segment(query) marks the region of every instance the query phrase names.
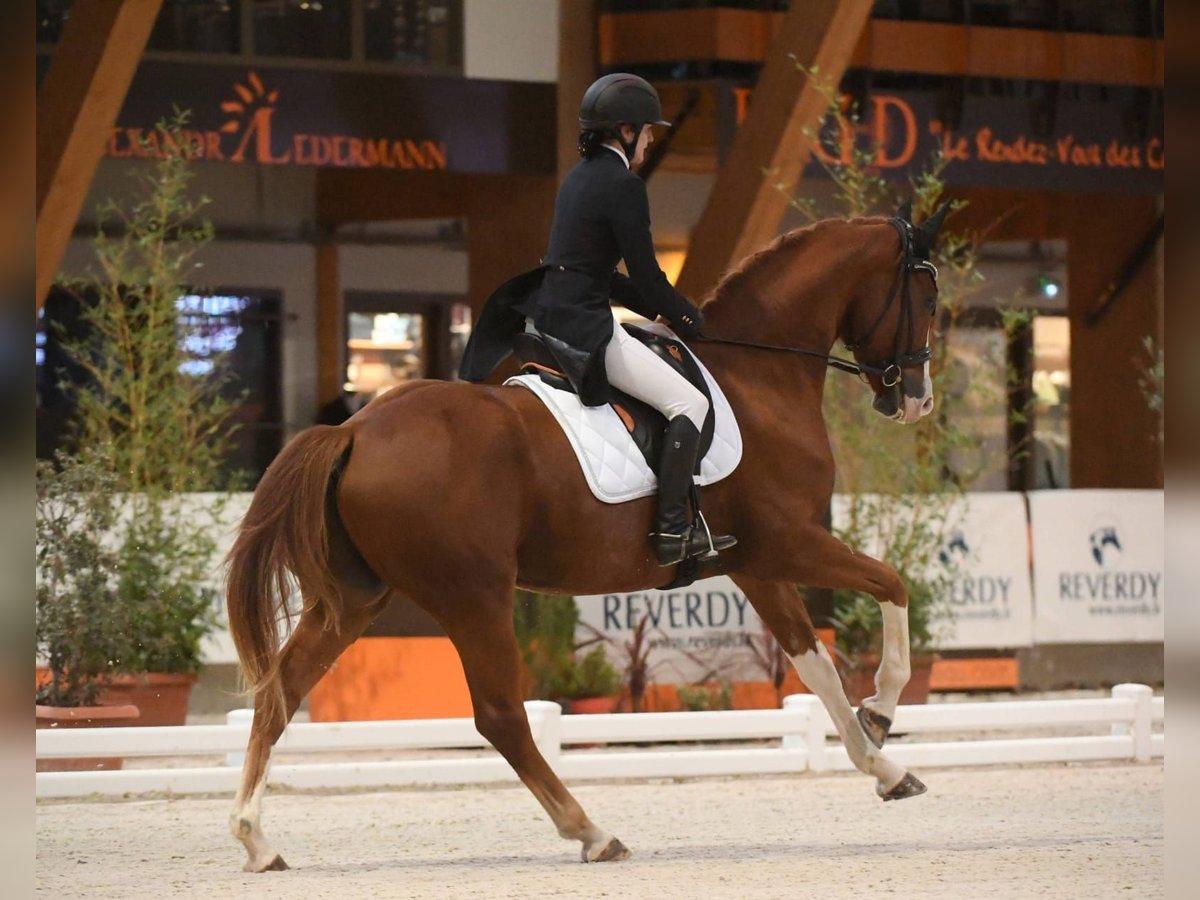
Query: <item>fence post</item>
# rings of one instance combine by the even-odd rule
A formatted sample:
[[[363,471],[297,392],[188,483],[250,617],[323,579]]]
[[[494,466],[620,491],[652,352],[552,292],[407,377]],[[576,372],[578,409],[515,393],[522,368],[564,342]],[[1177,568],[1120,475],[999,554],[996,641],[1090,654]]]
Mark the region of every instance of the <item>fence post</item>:
[[[1131,700],[1134,704],[1134,714],[1132,724],[1132,748],[1134,760],[1139,763],[1147,763],[1151,761],[1152,688],[1144,684],[1124,683],[1112,687],[1112,695],[1114,699]]]
[[[236,709],[228,712],[225,725],[243,730],[248,742],[254,714],[254,709]],[[229,767],[243,767],[246,753],[244,751],[227,753],[225,759],[225,765]]]
[[[819,698],[812,694],[794,694],[783,698],[783,709],[790,710],[802,717],[804,728],[804,736],[792,734],[783,736],[782,746],[786,750],[805,749],[807,753],[807,768],[814,772],[825,772],[830,768],[826,751],[824,710]]]
[[[524,703],[536,746],[552,769],[556,769],[561,755],[561,723],[562,707],[556,702],[535,700]]]

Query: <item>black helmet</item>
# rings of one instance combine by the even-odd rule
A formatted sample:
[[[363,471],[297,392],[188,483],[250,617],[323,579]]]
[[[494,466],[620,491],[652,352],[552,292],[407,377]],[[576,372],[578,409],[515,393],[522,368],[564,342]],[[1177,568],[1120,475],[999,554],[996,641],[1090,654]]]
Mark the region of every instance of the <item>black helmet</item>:
[[[620,123],[670,125],[663,118],[659,98],[653,86],[641,77],[625,73],[615,73],[598,78],[586,91],[582,100],[579,118],[580,129],[586,131],[616,130]]]

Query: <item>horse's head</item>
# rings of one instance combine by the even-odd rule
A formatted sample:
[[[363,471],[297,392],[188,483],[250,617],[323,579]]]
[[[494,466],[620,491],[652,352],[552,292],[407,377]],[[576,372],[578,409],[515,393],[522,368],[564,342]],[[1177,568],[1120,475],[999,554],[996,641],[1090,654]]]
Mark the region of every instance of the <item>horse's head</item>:
[[[863,279],[861,291],[852,299],[842,324],[842,338],[854,355],[874,393],[873,408],[895,422],[913,423],[932,411],[934,401],[929,369],[929,334],[936,314],[937,270],[929,258],[936,236],[950,208],[946,203],[918,227],[911,222],[911,206],[907,204],[889,222],[895,229],[900,253],[890,254],[875,276]]]

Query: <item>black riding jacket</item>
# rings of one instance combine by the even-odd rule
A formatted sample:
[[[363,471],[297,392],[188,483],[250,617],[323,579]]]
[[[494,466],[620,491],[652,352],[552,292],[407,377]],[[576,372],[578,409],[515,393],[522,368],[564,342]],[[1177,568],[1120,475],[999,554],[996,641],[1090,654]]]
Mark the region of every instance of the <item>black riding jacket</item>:
[[[675,322],[696,312],[694,306],[673,288],[657,263],[650,228],[649,206],[645,182],[628,168],[616,152],[604,146],[592,157],[581,161],[565,178],[557,196],[554,219],[544,262],[549,268],[533,303],[533,321],[538,330],[561,339],[575,348],[593,353],[604,348],[613,331],[610,299],[651,320],[660,315]],[[628,277],[615,270],[620,259],[625,261]]]
[[[657,263],[650,231],[649,206],[645,183],[610,148],[599,148],[595,155],[578,163],[560,186],[547,252],[541,267],[511,279],[489,296],[465,351],[459,376],[468,381],[482,381],[511,350],[512,337],[524,327],[528,316],[538,331],[569,345],[570,354],[551,347],[585,405],[607,403],[607,383],[603,354],[614,328],[610,300],[651,319],[661,316],[674,323],[696,318],[696,307],[673,288]],[[630,276],[616,272],[616,265],[624,258]]]

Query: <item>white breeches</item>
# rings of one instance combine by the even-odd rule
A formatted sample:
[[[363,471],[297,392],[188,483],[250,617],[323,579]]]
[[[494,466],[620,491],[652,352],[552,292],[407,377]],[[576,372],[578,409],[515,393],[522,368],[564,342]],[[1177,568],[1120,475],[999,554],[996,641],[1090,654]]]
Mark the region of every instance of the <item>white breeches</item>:
[[[669,421],[678,415],[685,415],[692,421],[698,431],[702,430],[709,407],[706,397],[647,347],[631,336],[618,324],[614,322],[614,335],[606,347],[605,364],[609,384],[661,412]]]

